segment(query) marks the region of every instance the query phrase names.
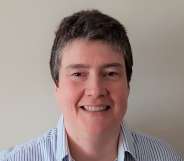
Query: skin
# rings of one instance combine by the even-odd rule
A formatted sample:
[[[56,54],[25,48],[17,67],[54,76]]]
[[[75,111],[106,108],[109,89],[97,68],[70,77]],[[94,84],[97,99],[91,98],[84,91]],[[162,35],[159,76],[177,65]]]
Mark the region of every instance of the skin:
[[[83,39],[76,39],[66,45],[62,51],[62,60],[59,75],[59,82],[56,88],[56,95],[61,111],[64,116],[65,126],[69,144],[70,152],[73,158],[77,161],[104,161],[113,161],[117,156],[117,147],[120,128],[120,124],[127,110],[127,102],[129,93],[129,89],[126,75],[125,64],[123,54],[116,50],[106,43],[99,41],[90,41]],[[97,107],[100,106],[109,106],[108,110],[97,112],[90,112],[85,110],[80,106],[84,106],[89,105]]]

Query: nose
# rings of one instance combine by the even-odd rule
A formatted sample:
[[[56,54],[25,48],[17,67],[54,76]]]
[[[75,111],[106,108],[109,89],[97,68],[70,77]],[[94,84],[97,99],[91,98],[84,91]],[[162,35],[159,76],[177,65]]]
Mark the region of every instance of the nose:
[[[105,85],[105,82],[98,77],[96,76],[94,77],[89,79],[87,82],[85,90],[85,94],[88,96],[96,98],[101,97],[103,97],[109,94],[109,92]]]

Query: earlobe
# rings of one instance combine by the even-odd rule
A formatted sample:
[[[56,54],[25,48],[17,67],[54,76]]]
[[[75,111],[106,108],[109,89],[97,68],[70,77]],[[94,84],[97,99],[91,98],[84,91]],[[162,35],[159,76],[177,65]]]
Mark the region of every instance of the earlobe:
[[[54,86],[54,92],[57,99],[58,99],[59,92],[59,88],[55,83]]]
[[[127,94],[128,92],[127,96],[129,96],[130,92],[130,85],[128,84],[127,90],[128,90]]]
[[[56,93],[57,92],[59,88],[59,85],[54,83],[54,88]]]
[[[58,87],[56,85],[54,89],[55,89],[55,93],[56,92],[58,91]]]
[[[63,113],[62,109],[63,111],[62,104],[61,95],[59,87],[55,86],[55,95],[56,101],[58,105],[58,108],[61,113]]]

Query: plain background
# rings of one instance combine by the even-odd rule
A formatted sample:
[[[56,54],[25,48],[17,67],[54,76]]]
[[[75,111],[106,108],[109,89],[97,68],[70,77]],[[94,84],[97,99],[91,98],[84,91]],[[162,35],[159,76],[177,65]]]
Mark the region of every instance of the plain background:
[[[174,146],[179,151],[184,153],[184,143],[183,139],[184,133],[184,90],[183,86],[184,80],[184,55],[183,51],[184,43],[184,0],[120,0],[112,1],[102,0],[46,0],[0,0],[0,129],[0,148],[3,149],[26,141],[41,134],[50,128],[56,126],[58,117],[58,109],[54,94],[54,88],[48,65],[51,47],[57,27],[63,17],[81,9],[87,9],[96,8],[116,18],[126,26],[133,50],[134,60],[133,76],[131,84],[131,90],[129,102],[129,110],[126,117],[130,126],[135,129],[156,136],[165,140]]]

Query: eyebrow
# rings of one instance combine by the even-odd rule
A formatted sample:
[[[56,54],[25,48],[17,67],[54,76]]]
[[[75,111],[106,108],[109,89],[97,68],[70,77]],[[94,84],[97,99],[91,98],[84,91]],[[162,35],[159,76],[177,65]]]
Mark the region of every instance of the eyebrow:
[[[114,67],[119,68],[123,68],[123,64],[119,63],[109,63],[111,64],[106,64],[102,65],[103,68],[107,68]]]
[[[90,66],[85,64],[71,64],[67,66],[66,65],[66,69],[82,69],[80,68],[86,69],[90,68]],[[104,64],[100,67],[105,68],[109,68],[113,67],[118,68],[123,68],[123,64],[119,63],[107,63],[109,64]]]

